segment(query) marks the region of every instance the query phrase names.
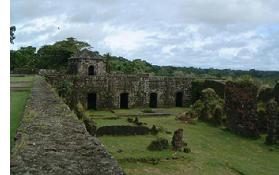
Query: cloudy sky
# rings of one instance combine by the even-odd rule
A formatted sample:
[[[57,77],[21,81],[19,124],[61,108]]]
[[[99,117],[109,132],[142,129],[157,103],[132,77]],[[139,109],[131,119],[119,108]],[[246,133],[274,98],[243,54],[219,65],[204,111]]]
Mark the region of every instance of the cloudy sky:
[[[131,60],[138,58],[147,60],[153,64],[208,68],[256,69],[265,70],[279,70],[279,0],[273,0],[150,0],[35,0],[11,0],[11,24],[17,27],[15,44],[11,47],[15,49],[24,46],[32,45],[37,47],[70,37],[90,43],[96,50],[103,54],[108,52],[113,55],[126,57]]]

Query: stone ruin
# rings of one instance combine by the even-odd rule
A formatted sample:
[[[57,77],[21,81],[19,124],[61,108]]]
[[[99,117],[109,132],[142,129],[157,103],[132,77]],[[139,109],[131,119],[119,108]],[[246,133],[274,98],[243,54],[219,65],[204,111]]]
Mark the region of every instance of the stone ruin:
[[[180,150],[182,149],[184,145],[183,140],[183,129],[179,129],[175,131],[173,136],[172,139],[171,143],[173,147],[173,148],[175,151]]]
[[[145,107],[155,108],[158,107],[184,107],[190,105],[191,101],[191,78],[183,77],[150,76],[149,74],[131,74],[129,75],[117,73],[108,73],[106,70],[106,60],[100,55],[89,53],[91,52],[85,49],[76,55],[68,59],[68,74],[50,73],[44,74],[49,83],[54,87],[58,89],[62,86],[65,81],[70,82],[65,84],[71,84],[71,95],[68,95],[68,101],[75,104],[71,105],[74,106],[79,102],[87,109],[113,109],[122,108]]]
[[[225,88],[225,108],[227,115],[227,128],[234,133],[244,136],[255,138],[259,138],[259,132],[257,126],[257,87],[253,83],[247,82],[227,82]]]
[[[267,114],[268,118],[267,125],[267,134],[268,134],[266,138],[266,144],[270,145],[275,144],[279,141],[279,119],[278,104],[275,100],[271,100],[267,105]]]

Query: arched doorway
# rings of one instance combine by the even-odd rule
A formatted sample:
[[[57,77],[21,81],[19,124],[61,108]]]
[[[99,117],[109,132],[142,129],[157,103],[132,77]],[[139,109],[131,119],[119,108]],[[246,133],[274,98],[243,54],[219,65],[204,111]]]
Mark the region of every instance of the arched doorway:
[[[182,107],[183,105],[183,93],[181,92],[177,92],[176,95],[176,107]]]
[[[95,75],[95,70],[94,65],[93,67],[92,65],[88,67],[88,75]]]
[[[157,108],[157,93],[150,93],[150,97],[149,106],[151,108]]]
[[[128,104],[129,100],[128,97],[129,99],[129,94],[127,93],[121,93],[120,96],[120,108],[124,109],[128,109]]]
[[[96,93],[89,93],[87,97],[87,108],[90,109],[95,109],[96,111],[96,105],[97,97]]]

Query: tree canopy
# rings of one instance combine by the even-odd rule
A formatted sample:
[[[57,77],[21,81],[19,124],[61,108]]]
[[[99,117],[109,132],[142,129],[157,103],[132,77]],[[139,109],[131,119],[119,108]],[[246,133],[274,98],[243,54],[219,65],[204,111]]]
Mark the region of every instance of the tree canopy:
[[[159,66],[151,64],[144,60],[140,59],[129,60],[123,57],[112,56],[112,55],[108,53],[103,55],[103,57],[107,63],[107,72],[112,73],[114,72],[127,74],[146,73],[159,76],[186,76],[202,78],[218,78],[235,79],[243,75],[248,75],[255,79],[260,81],[266,84],[274,85],[275,82],[279,80],[279,71],[259,71],[253,69],[249,71],[240,70],[220,69],[212,69],[214,68],[205,69],[190,67]],[[83,41],[79,41],[74,38],[67,38],[64,40],[58,41],[51,45],[45,45],[41,47],[36,51],[36,48],[31,46],[26,47],[22,47],[17,50],[10,50],[11,62],[11,70],[18,68],[37,69],[55,69],[61,71],[65,70],[67,67],[67,62],[70,57],[77,54],[80,50],[88,49],[91,55],[97,55],[101,56],[99,52],[90,50],[92,47],[88,43]]]
[[[16,27],[15,26],[11,26],[10,29],[10,43],[13,44],[14,44],[13,40],[15,39],[15,34],[14,34],[16,30]]]

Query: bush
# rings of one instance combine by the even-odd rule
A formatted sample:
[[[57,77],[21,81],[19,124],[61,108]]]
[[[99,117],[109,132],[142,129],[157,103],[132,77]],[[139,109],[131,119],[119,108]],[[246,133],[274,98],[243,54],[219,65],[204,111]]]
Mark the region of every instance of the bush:
[[[57,88],[59,96],[64,97],[66,97],[71,96],[72,88],[72,83],[69,81],[65,80],[60,84],[59,84]]]
[[[150,130],[151,134],[155,135],[158,134],[159,130],[158,128],[157,130],[157,128],[154,124]]]
[[[75,111],[78,118],[81,119],[86,118],[85,114],[85,110],[81,103],[79,101],[78,104],[76,106]]]
[[[148,147],[147,148],[148,150],[153,151],[161,151],[165,149],[168,149],[169,148],[169,144],[167,139],[163,138],[159,138],[157,139],[152,141]]]
[[[274,96],[273,92],[273,88],[267,87],[262,87],[260,90],[258,97],[258,101],[262,101],[266,102],[273,98]]]
[[[214,80],[203,80],[205,81],[198,80],[194,80],[196,81],[192,81],[192,88],[191,92],[192,98],[192,104],[193,104],[201,97],[202,91],[203,90],[207,88],[212,88],[217,93],[219,97],[223,99],[224,97],[224,90],[225,84],[223,82]]]
[[[198,118],[201,120],[206,121],[215,125],[219,125],[222,124],[225,117],[224,116],[224,111],[223,113],[224,107],[224,100],[219,97],[215,92],[213,89],[209,88],[203,90],[201,96],[199,100],[198,100],[191,106],[189,112],[188,110],[188,114],[192,117],[190,118]]]
[[[279,82],[277,82],[274,88],[273,93],[275,97],[275,99],[277,102],[278,104],[279,102]]]
[[[83,117],[83,122],[84,122],[86,129],[89,133],[90,135],[95,136],[96,134],[96,127],[97,129],[95,122],[91,119],[87,117],[85,117],[84,119]]]
[[[146,108],[142,110],[142,112],[147,113],[154,113],[154,111],[150,108]]]

